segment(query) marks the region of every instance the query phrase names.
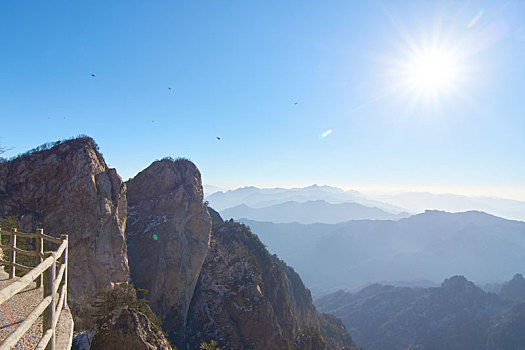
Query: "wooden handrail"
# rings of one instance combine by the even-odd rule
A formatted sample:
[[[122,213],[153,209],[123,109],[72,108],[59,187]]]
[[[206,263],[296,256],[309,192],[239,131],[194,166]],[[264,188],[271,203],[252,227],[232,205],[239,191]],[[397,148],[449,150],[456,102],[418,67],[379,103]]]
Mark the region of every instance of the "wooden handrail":
[[[62,255],[66,248],[68,244],[67,240],[66,240],[59,242],[61,243],[59,247],[55,253],[56,254],[56,258],[55,260],[59,259]]]
[[[12,263],[8,261],[6,261],[2,259],[0,259],[0,264],[2,264],[11,266],[11,265],[16,267],[16,269],[19,269],[23,271],[29,271],[33,269],[29,267],[16,263]]]
[[[0,259],[0,264],[10,266],[10,278],[14,278],[16,269],[28,271],[25,275],[14,281],[0,291],[0,305],[4,302],[27,287],[37,278],[37,287],[43,286],[43,300],[32,311],[14,332],[0,343],[0,350],[12,349],[39,316],[43,314],[43,323],[42,336],[36,348],[42,350],[55,350],[55,330],[62,311],[67,303],[68,248],[68,235],[63,235],[59,238],[44,235],[41,228],[34,234],[17,232],[15,228],[9,232],[0,230],[0,235],[9,236],[9,247],[0,244],[0,248],[9,251],[8,261]],[[35,251],[28,251],[16,247],[17,236],[25,238],[36,238],[36,243]],[[27,267],[16,262],[17,253],[19,254],[37,257],[39,262],[36,267]],[[60,245],[56,250],[44,253],[43,244],[44,240]],[[58,274],[56,270],[59,265]]]
[[[15,235],[19,237],[26,238],[34,238],[38,237],[38,234],[34,233],[27,233],[19,232],[13,231],[15,232],[9,231],[2,231],[2,235],[9,236],[11,236]]]
[[[49,268],[53,263],[53,257],[49,257],[21,278],[15,281],[0,291],[0,304],[1,304],[25,288],[39,275]]]
[[[32,233],[25,233],[13,231],[1,231],[1,234],[7,236],[11,236],[15,235],[19,237],[26,238],[36,238],[41,237],[46,240],[53,243],[60,244],[62,243],[62,240],[58,238],[43,234],[42,232]]]
[[[65,272],[66,265],[64,263],[60,268],[58,273],[55,279],[53,284],[55,289],[54,290],[55,294],[57,292],[59,287],[60,287],[63,276]]]
[[[36,350],[45,350],[48,344],[50,339],[53,334],[53,330],[52,329],[48,329],[43,336],[35,349]]]
[[[20,253],[24,255],[33,256],[39,256],[39,252],[35,251],[29,251],[25,250],[15,247],[14,248],[12,247],[6,246],[8,247],[0,246],[4,251],[10,251],[14,250],[15,252]]]

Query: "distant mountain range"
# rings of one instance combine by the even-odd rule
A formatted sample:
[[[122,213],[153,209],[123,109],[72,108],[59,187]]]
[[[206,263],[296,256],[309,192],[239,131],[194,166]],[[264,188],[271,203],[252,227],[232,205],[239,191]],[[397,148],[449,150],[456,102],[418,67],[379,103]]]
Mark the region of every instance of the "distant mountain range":
[[[481,349],[494,350],[516,350],[525,348],[525,280],[521,274],[516,274],[513,279],[505,284],[499,294],[487,293],[462,276],[456,276],[446,279],[438,288],[412,288],[387,285],[373,284],[355,293],[341,291],[319,298],[314,302],[320,311],[331,313],[341,318],[358,344],[368,350],[380,350],[423,349],[446,350]]]
[[[420,280],[441,281],[448,276],[462,274],[477,282],[505,280],[525,266],[525,222],[507,220],[481,212],[450,213],[438,211],[427,212],[396,221],[388,220],[356,220],[338,224],[280,224],[243,220],[271,251],[289,262],[301,275],[306,284],[313,290],[337,288],[354,288],[378,281],[409,281]]]
[[[482,211],[508,219],[525,221],[525,201],[514,200],[499,198],[461,196],[453,194],[437,194],[421,192],[410,192],[395,194],[386,194],[382,195],[362,193],[354,190],[346,191],[336,187],[314,185],[302,188],[271,188],[245,187],[227,191],[222,191],[217,187],[205,184],[204,189],[206,199],[212,207],[221,212],[226,209],[238,206],[243,204],[252,208],[263,208],[291,201],[300,203],[321,200],[332,204],[349,203],[356,203],[367,207],[378,208],[390,214],[399,214],[405,212],[413,214],[421,213],[428,209],[443,210],[451,212],[460,212],[473,210]]]
[[[211,207],[221,212],[226,209],[241,205],[243,204],[253,208],[260,208],[267,207],[291,201],[302,203],[303,202],[321,200],[333,204],[350,202],[359,204],[369,207],[375,207],[383,210],[389,213],[397,214],[405,211],[404,209],[379,201],[367,198],[356,191],[345,191],[336,187],[312,185],[304,188],[293,188],[289,189],[281,188],[261,188],[250,186],[224,192],[221,191],[215,192],[205,197]]]
[[[397,206],[404,208],[408,211],[418,213],[428,209],[445,210],[451,212],[460,212],[472,210],[484,211],[491,214],[509,219],[525,221],[525,201],[521,201],[501,198],[481,197],[474,197],[451,194],[437,194],[421,192],[407,192],[407,193],[384,195],[368,195],[367,197],[378,201],[382,201]]]
[[[219,187],[212,185],[203,185],[203,187],[204,195],[207,196],[213,194],[213,193],[225,190],[224,188]]]
[[[410,216],[406,213],[393,214],[375,207],[369,207],[356,203],[351,202],[334,204],[321,200],[301,202],[289,201],[282,203],[260,208],[253,208],[243,204],[220,211],[223,218],[246,219],[261,221],[267,221],[275,223],[291,223],[295,222],[304,224],[321,223],[338,223],[351,220],[370,219],[384,220],[388,219],[395,220]]]

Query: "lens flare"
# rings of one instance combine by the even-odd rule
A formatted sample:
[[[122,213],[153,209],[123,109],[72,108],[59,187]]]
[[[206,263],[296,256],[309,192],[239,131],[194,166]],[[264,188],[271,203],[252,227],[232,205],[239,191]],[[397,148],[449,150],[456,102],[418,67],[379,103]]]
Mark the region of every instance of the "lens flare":
[[[483,10],[481,11],[479,11],[477,15],[470,21],[466,27],[466,28],[470,28],[474,27],[483,15]]]
[[[158,241],[158,235],[157,234],[153,234],[152,237],[155,241]]]
[[[321,134],[321,138],[324,138],[331,134],[332,134],[333,130],[331,129],[329,129],[327,130]]]

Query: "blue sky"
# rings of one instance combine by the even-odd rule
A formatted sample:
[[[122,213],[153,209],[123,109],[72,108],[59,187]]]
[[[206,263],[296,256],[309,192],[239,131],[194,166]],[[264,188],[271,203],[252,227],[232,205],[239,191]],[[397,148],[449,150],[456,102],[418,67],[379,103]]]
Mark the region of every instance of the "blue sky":
[[[6,1],[0,2],[0,92],[1,144],[15,148],[4,155],[11,156],[47,142],[82,134],[93,136],[109,164],[127,179],[162,156],[188,157],[200,167],[204,183],[230,187],[245,185],[274,186],[301,186],[315,183],[362,189],[425,189],[496,195],[525,199],[525,3],[521,1],[396,1]],[[424,52],[434,44],[453,52],[457,63],[450,86],[433,92],[437,100],[422,97],[420,87],[404,84],[404,68],[413,66],[413,52]],[[333,132],[325,137],[319,136],[328,130]]]

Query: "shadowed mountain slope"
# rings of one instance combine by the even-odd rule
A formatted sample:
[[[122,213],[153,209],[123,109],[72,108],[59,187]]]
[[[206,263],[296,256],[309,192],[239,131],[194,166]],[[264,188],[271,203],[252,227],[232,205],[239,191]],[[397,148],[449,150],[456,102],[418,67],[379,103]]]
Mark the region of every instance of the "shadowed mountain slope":
[[[231,220],[223,222],[217,214],[211,214],[214,220],[210,251],[204,263],[190,308],[188,319],[186,344],[195,349],[202,340],[217,340],[224,348],[248,349],[354,349],[355,345],[339,320],[327,315],[319,314],[313,304],[310,293],[294,270],[276,257],[269,254],[257,237],[245,226]]]
[[[455,276],[445,280],[438,288],[418,288],[396,287],[385,285],[372,285],[354,294],[342,291],[319,298],[315,303],[321,311],[331,313],[341,318],[355,338],[364,349],[377,350],[419,349],[440,350],[483,349],[523,349],[525,343],[518,329],[525,330],[525,321],[522,304],[515,305],[492,293],[486,293],[462,276]]]
[[[508,279],[525,265],[525,222],[505,220],[482,212],[449,213],[438,211],[427,212],[396,221],[384,220],[360,220],[331,225],[327,224],[278,224],[241,220],[257,233],[270,252],[275,253],[292,265],[301,275],[308,287],[338,288],[355,288],[377,281],[402,281],[425,280],[438,281],[455,274],[467,275],[475,281],[494,281]]]

